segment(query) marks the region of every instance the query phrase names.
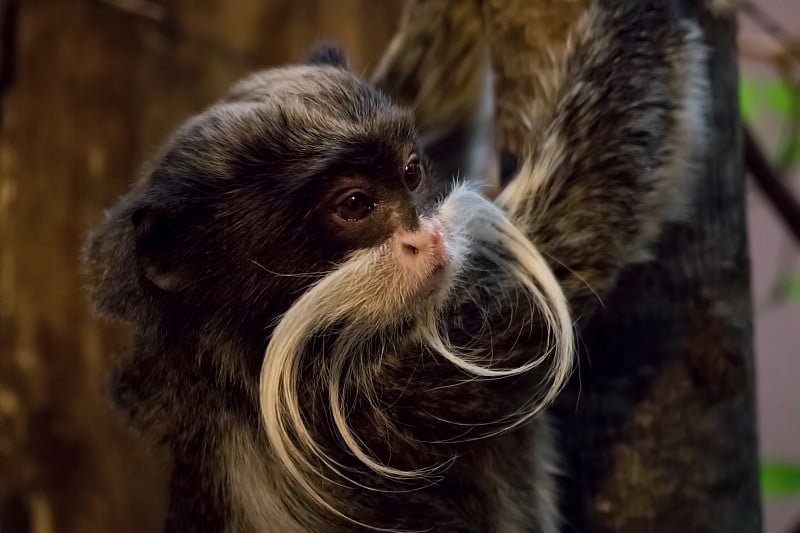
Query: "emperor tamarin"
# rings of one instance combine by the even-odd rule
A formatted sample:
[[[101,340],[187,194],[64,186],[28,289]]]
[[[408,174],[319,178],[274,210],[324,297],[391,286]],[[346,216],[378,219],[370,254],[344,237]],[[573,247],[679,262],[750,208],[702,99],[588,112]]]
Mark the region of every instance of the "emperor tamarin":
[[[705,55],[697,27],[671,12],[666,1],[623,2],[600,0],[587,13],[543,80],[535,120],[522,108],[519,120],[531,124],[531,145],[512,181],[494,203],[484,199],[466,179],[432,175],[410,112],[346,69],[338,53],[315,54],[311,63],[259,72],[235,85],[220,101],[182,125],[91,235],[85,250],[94,301],[101,316],[131,324],[133,347],[113,373],[113,398],[133,424],[170,448],[174,460],[166,531],[553,531],[556,526],[546,427],[539,416],[567,379],[573,364],[573,320],[587,315],[624,265],[650,243],[692,179],[695,151],[702,148],[706,112]]]

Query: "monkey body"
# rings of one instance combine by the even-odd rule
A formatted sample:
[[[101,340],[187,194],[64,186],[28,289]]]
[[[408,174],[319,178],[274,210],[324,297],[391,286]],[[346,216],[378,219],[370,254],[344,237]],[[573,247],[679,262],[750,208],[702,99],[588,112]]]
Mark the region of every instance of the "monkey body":
[[[530,125],[532,144],[515,178],[494,204],[464,185],[443,188],[431,173],[410,113],[343,68],[337,53],[318,56],[320,64],[263,71],[239,83],[218,103],[180,128],[130,191],[111,211],[87,244],[87,262],[99,313],[132,324],[134,345],[113,374],[114,400],[134,425],[172,449],[174,462],[166,531],[527,531],[548,533],[557,529],[554,446],[542,413],[569,375],[573,354],[572,317],[586,317],[625,264],[651,242],[691,176],[693,155],[703,134],[705,106],[704,55],[698,33],[658,1],[629,6],[603,0],[590,10],[546,79],[546,104],[519,114]]]

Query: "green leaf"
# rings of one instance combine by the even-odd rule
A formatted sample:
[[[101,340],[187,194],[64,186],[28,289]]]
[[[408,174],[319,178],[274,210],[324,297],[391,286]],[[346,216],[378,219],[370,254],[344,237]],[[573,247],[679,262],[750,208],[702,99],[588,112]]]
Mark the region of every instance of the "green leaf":
[[[761,91],[759,85],[752,79],[743,75],[740,79],[739,93],[740,103],[740,110],[742,117],[745,122],[752,122],[760,106],[761,98]]]
[[[763,460],[761,466],[761,483],[762,491],[765,497],[781,497],[800,496],[800,462],[796,462],[783,460]]]
[[[774,80],[765,86],[765,91],[764,95],[770,107],[785,117],[789,118],[796,115],[800,112],[795,101],[798,97],[797,90],[793,85],[782,80]]]
[[[781,166],[791,166],[800,163],[800,136],[796,136],[794,137],[788,138],[783,141],[779,151],[778,158]]]
[[[800,301],[800,274],[790,274],[781,281],[781,294],[787,299],[794,301]]]

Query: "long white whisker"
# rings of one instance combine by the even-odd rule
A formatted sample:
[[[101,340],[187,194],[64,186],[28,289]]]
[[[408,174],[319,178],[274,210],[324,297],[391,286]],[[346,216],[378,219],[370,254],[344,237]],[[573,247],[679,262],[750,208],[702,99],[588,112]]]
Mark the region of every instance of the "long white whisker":
[[[376,378],[368,368],[381,369],[385,345],[400,351],[405,345],[389,330],[407,320],[411,330],[403,342],[418,346],[463,372],[466,379],[444,383],[431,391],[467,383],[513,377],[547,365],[540,391],[517,411],[490,423],[464,424],[467,430],[446,443],[472,439],[467,434],[479,427],[500,427],[489,436],[515,427],[542,410],[562,388],[572,368],[573,326],[564,295],[543,255],[505,216],[501,209],[464,184],[457,184],[439,208],[439,217],[446,222],[449,235],[446,246],[455,264],[466,270],[455,276],[451,290],[455,308],[479,315],[478,333],[489,336],[488,342],[469,330],[467,345],[455,346],[450,338],[445,301],[419,303],[393,268],[388,244],[357,253],[329,273],[312,274],[319,278],[286,312],[275,327],[262,364],[259,393],[264,428],[275,458],[289,476],[297,498],[309,500],[337,516],[358,524],[335,505],[321,481],[339,485],[338,479],[368,490],[376,490],[353,478],[320,442],[304,417],[300,389],[302,362],[315,336],[326,342],[322,375],[316,376],[311,390],[318,390],[318,398],[326,398],[326,411],[345,451],[374,474],[403,483],[411,480],[430,484],[456,458],[406,471],[378,460],[351,425],[343,394],[356,394],[373,413],[358,413],[367,417],[383,417],[376,396]],[[513,309],[505,335],[515,327],[516,338],[510,351],[501,355],[495,352],[491,322],[492,314]],[[519,364],[508,364],[521,337],[534,334],[533,327],[542,327],[540,352]],[[370,339],[380,339],[376,353],[369,353]],[[526,313],[517,318],[522,298],[527,305]],[[412,384],[409,377],[395,404]],[[422,355],[416,360],[414,371],[425,361]],[[476,438],[485,438],[488,432],[483,431]],[[299,277],[311,274],[290,274]]]

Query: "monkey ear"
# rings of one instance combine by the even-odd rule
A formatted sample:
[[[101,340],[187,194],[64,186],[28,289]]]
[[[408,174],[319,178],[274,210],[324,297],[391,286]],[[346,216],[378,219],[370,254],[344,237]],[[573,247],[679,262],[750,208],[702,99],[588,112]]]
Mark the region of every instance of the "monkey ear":
[[[313,65],[325,65],[338,67],[347,70],[349,66],[346,55],[342,47],[337,44],[330,42],[320,42],[313,45],[307,56],[306,63]]]
[[[185,258],[180,257],[184,242],[183,233],[184,226],[181,213],[157,208],[148,204],[135,210],[131,216],[135,237],[135,253],[141,272],[148,281],[163,291],[172,292],[180,290],[186,286],[190,278],[184,267]]]
[[[112,320],[135,321],[136,317],[146,313],[147,299],[141,285],[136,261],[134,230],[130,222],[131,203],[129,198],[124,198],[121,202],[105,213],[104,220],[88,234],[82,250],[83,268],[88,281],[90,297],[97,313],[104,318]]]

